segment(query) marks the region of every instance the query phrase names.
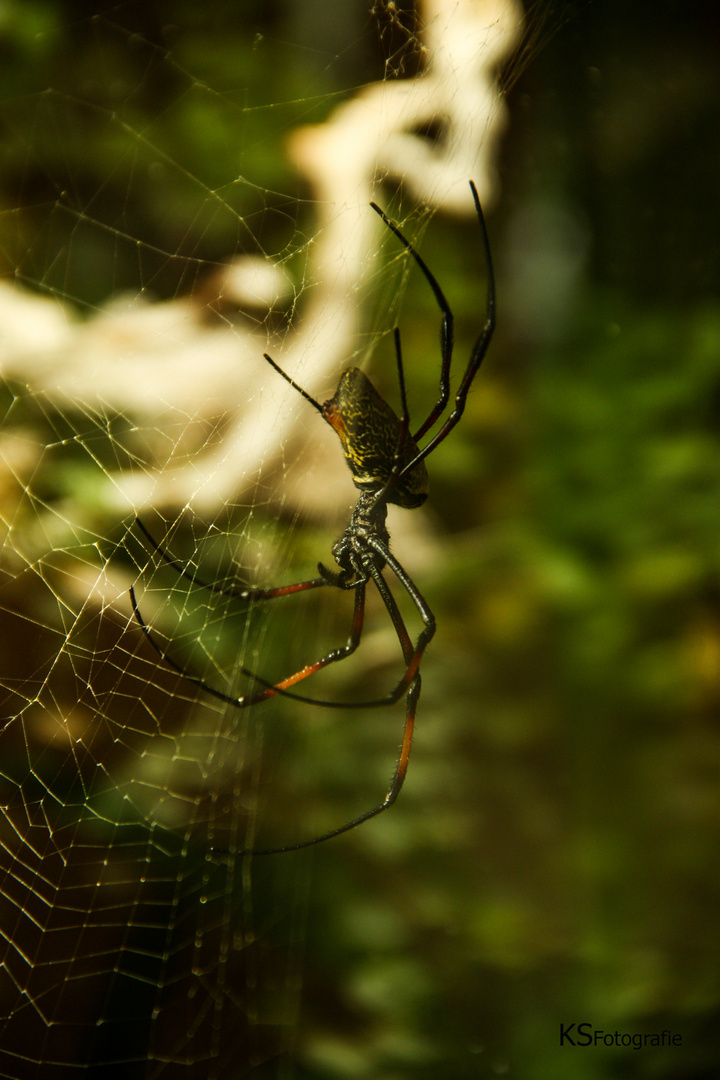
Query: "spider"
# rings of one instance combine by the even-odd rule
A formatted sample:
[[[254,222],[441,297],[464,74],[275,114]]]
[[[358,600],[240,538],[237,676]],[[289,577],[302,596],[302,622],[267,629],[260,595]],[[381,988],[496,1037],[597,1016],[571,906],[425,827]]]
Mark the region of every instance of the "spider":
[[[352,367],[342,373],[334,397],[321,404],[299,385],[266,353],[264,358],[337,432],[359,496],[347,527],[332,549],[336,569],[318,563],[318,577],[292,584],[266,588],[228,589],[192,575],[163,550],[138,518],[136,524],[161,558],[195,585],[246,602],[268,601],[327,586],[354,592],[354,609],[348,641],[283,679],[272,683],[239,664],[239,670],[252,680],[250,693],[237,697],[215,687],[180,664],[158,642],[142,617],[133,588],[129,590],[134,615],[146,639],[166,665],[208,694],[240,710],[278,695],[329,708],[367,708],[390,705],[405,697],[406,705],[402,742],[394,774],[382,801],[349,821],[318,836],[279,847],[247,850],[253,854],[279,854],[315,845],[347,832],[390,808],[397,799],[406,776],[421,685],[420,662],[437,626],[434,614],[413,580],[391,550],[386,521],[388,503],[410,509],[421,506],[428,496],[428,479],[425,460],[445,439],[462,417],[469,390],[487,351],[495,327],[495,285],[490,247],[483,212],[474,182],[470,181],[487,271],[487,290],[485,320],[457,389],[453,408],[421,449],[419,442],[446,412],[450,396],[450,373],[454,340],[452,311],[438,282],[410,241],[373,201],[370,205],[413,258],[429,285],[441,312],[440,341],[441,360],[438,398],[420,427],[411,435],[399,329],[393,332],[402,416],[398,417],[360,369]],[[316,699],[290,690],[325,667],[351,656],[361,643],[364,621],[366,587],[373,582],[392,622],[406,670],[393,690],[381,699],[350,703]],[[411,638],[383,571],[390,570],[412,602],[423,625],[415,644]]]

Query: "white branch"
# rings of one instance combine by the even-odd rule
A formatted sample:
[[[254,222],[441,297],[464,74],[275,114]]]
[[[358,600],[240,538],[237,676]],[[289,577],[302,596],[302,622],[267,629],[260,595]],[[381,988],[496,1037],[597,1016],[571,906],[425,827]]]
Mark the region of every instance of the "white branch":
[[[281,343],[239,326],[207,326],[203,308],[189,298],[160,304],[118,299],[92,319],[82,323],[57,301],[38,298],[6,285],[0,289],[0,363],[4,375],[22,379],[60,408],[71,405],[123,414],[160,430],[228,417],[222,440],[199,441],[190,461],[175,467],[161,440],[154,443],[144,472],[108,476],[107,500],[123,511],[149,504],[212,510],[243,491],[293,434],[295,426],[313,420],[291,389],[268,369],[261,355],[267,350],[314,395],[334,384],[358,339],[357,291],[373,264],[381,223],[368,207],[378,178],[398,177],[419,202],[460,214],[473,213],[468,181],[474,179],[484,205],[492,199],[494,150],[507,118],[496,84],[498,65],[518,40],[522,15],[518,0],[423,0],[421,42],[427,62],[418,78],[370,84],[337,109],[325,124],[296,130],[288,144],[292,159],[314,188],[319,214],[309,276],[316,283]],[[232,271],[246,281],[240,287],[261,296],[269,307],[287,288],[279,268],[238,258]],[[433,142],[425,134],[433,124],[442,136]]]

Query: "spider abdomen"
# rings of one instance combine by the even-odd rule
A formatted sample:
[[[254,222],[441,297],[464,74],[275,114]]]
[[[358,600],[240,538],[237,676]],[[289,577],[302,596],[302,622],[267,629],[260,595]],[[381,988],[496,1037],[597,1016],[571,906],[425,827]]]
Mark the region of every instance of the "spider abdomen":
[[[334,397],[322,405],[322,415],[338,434],[355,484],[361,490],[379,492],[391,477],[394,461],[402,436],[402,422],[360,369],[350,367],[342,374]],[[420,461],[409,470],[404,471],[418,454],[418,446],[408,433],[400,451],[400,471],[387,496],[387,501],[408,508],[418,507],[426,500],[428,492],[428,477],[424,461]]]

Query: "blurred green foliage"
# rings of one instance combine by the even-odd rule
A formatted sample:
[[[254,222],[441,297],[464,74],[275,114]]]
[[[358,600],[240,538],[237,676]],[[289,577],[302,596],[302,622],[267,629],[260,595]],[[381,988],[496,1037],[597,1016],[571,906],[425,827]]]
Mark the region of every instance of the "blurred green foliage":
[[[409,780],[397,806],[373,825],[306,855],[253,865],[254,905],[268,916],[263,932],[301,956],[303,993],[291,1066],[258,1065],[253,1075],[326,1079],[516,1077],[531,1080],[716,1077],[720,1065],[720,894],[720,306],[718,302],[718,15],[712,5],[665,3],[581,3],[549,9],[547,41],[508,93],[511,121],[501,165],[502,199],[490,222],[498,268],[499,330],[461,425],[431,463],[434,560],[417,578],[438,616],[439,630],[423,666],[424,687]],[[136,237],[143,240],[141,284],[164,296],[192,286],[185,259],[168,260],[164,251],[212,262],[250,241],[237,222],[250,221],[252,242],[277,252],[312,227],[312,215],[269,196],[298,186],[283,154],[283,131],[328,114],[340,89],[383,72],[364,11],[348,6],[348,42],[308,48],[313,5],[167,3],[109,7],[47,1],[5,4],[0,15],[2,150],[0,241],[8,273],[90,305],[122,288],[139,288]],[[268,814],[276,831],[297,819],[301,789],[337,822],[383,787],[400,731],[401,713],[352,717],[352,752],[341,723],[296,722],[281,708],[294,767],[280,775]],[[436,218],[425,235],[423,253],[451,299],[458,321],[458,358],[466,357],[483,314],[482,268],[466,227]],[[680,1032],[681,1048],[561,1047],[560,1023],[624,1032]],[[407,363],[436,339],[438,319],[423,282],[413,275],[400,314]],[[274,657],[281,671],[293,664],[309,606]],[[285,933],[277,916],[310,889],[301,929]],[[332,540],[300,539],[297,560],[310,569]],[[82,485],[58,471],[44,481],[48,499]],[[419,371],[412,394],[432,396],[435,368]],[[361,676],[347,673],[346,691],[364,693]],[[245,878],[235,886],[237,911],[247,902]]]

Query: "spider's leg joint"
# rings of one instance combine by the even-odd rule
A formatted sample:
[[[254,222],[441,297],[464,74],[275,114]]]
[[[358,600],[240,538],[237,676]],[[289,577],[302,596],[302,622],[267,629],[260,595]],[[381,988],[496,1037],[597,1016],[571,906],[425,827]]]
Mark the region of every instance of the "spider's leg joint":
[[[351,580],[355,576],[354,571],[350,570],[342,569],[336,572],[327,567],[319,561],[318,566],[318,571],[322,578],[329,584],[338,588],[347,590],[356,588],[362,584],[366,584],[368,580],[366,576],[356,580]]]

